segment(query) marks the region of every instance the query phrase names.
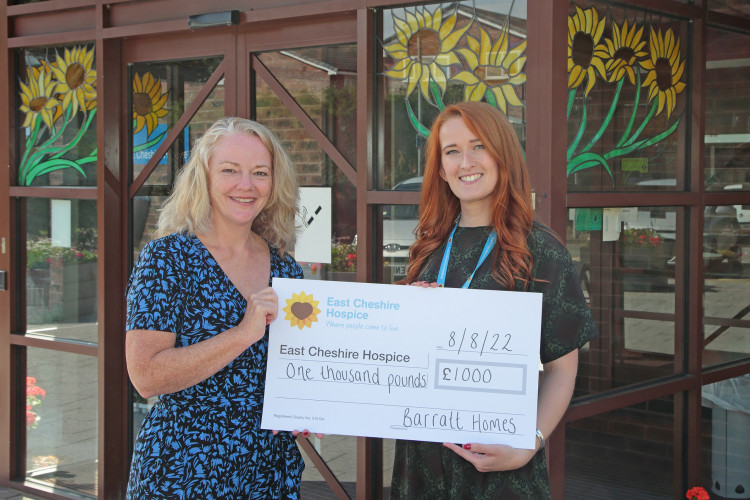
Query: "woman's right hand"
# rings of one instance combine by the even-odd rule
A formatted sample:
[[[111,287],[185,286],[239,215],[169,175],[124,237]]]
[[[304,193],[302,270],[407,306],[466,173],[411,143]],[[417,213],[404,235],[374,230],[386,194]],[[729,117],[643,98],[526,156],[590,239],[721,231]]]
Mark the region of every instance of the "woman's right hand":
[[[418,281],[413,282],[409,285],[414,286],[420,286],[426,288],[434,288],[438,287],[438,283],[436,282]]]
[[[245,315],[240,323],[235,327],[204,340],[184,347],[175,347],[176,333],[147,330],[128,331],[126,337],[126,359],[129,374],[134,385],[141,395],[146,397],[179,391],[203,381],[223,368],[264,336],[266,325],[277,317],[278,297],[272,288],[268,287],[248,296]]]
[[[244,334],[249,336],[250,344],[254,343],[261,339],[264,335],[266,326],[276,319],[278,311],[278,297],[275,291],[270,287],[268,287],[250,295],[247,299],[247,305],[246,312],[244,317],[238,326]]]

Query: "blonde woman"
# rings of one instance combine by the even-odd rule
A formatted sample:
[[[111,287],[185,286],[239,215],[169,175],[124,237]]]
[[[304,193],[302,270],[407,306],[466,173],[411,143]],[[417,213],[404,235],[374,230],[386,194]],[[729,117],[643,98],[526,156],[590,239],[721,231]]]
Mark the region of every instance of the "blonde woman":
[[[278,140],[262,125],[242,118],[225,118],[215,122],[196,143],[190,159],[178,175],[172,195],[166,200],[160,215],[156,239],[145,246],[132,272],[127,293],[126,359],[131,382],[143,397],[160,396],[158,401],[145,420],[136,441],[126,498],[275,499],[298,498],[303,463],[292,433],[260,430],[260,423],[268,339],[267,325],[276,318],[278,298],[269,285],[272,276],[302,278],[301,268],[285,251],[294,246],[298,186],[293,166]]]

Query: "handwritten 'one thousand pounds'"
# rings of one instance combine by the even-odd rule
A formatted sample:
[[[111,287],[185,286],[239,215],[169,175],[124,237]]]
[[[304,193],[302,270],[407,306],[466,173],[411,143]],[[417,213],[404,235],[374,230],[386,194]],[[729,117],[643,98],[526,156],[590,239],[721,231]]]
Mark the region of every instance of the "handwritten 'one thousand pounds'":
[[[423,287],[274,278],[272,284],[279,298],[278,317],[271,323],[262,429],[303,430],[319,433],[457,443],[474,442],[505,444],[533,450],[535,443],[542,295],[537,293]]]

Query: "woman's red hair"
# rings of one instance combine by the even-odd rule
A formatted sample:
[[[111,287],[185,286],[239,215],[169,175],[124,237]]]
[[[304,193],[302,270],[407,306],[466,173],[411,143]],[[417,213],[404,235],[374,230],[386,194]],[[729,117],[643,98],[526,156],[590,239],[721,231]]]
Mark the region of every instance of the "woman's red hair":
[[[410,263],[404,283],[415,282],[431,254],[447,239],[460,212],[460,202],[440,175],[442,166],[439,132],[445,122],[459,116],[498,164],[498,182],[493,192],[491,221],[498,236],[498,243],[493,252],[493,259],[497,264],[493,269],[493,277],[507,289],[513,289],[515,280],[530,281],[532,261],[526,240],[531,230],[533,217],[529,178],[520,144],[512,126],[502,112],[488,104],[477,102],[462,102],[449,106],[437,116],[426,144],[426,159],[415,244],[410,247],[409,254]]]

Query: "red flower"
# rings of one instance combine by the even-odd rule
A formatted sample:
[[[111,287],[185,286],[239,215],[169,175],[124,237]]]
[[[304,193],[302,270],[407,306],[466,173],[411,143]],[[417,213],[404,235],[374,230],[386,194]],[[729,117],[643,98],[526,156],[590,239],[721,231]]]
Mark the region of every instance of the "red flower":
[[[36,384],[36,380],[35,377],[32,377],[28,376],[27,379],[27,386],[33,385]]]
[[[649,238],[649,241],[653,246],[657,246],[661,244],[661,240],[660,238],[656,236],[653,236]]]
[[[26,414],[27,426],[28,427],[29,427],[33,426],[36,422],[36,414],[27,410]]]
[[[687,491],[686,498],[689,500],[709,500],[709,495],[703,487],[694,487]]]
[[[35,386],[31,386],[27,387],[27,396],[38,396],[45,397],[46,395],[46,391],[40,387],[33,385]]]
[[[357,255],[355,254],[348,254],[346,259],[351,261],[356,259],[357,257]]]

